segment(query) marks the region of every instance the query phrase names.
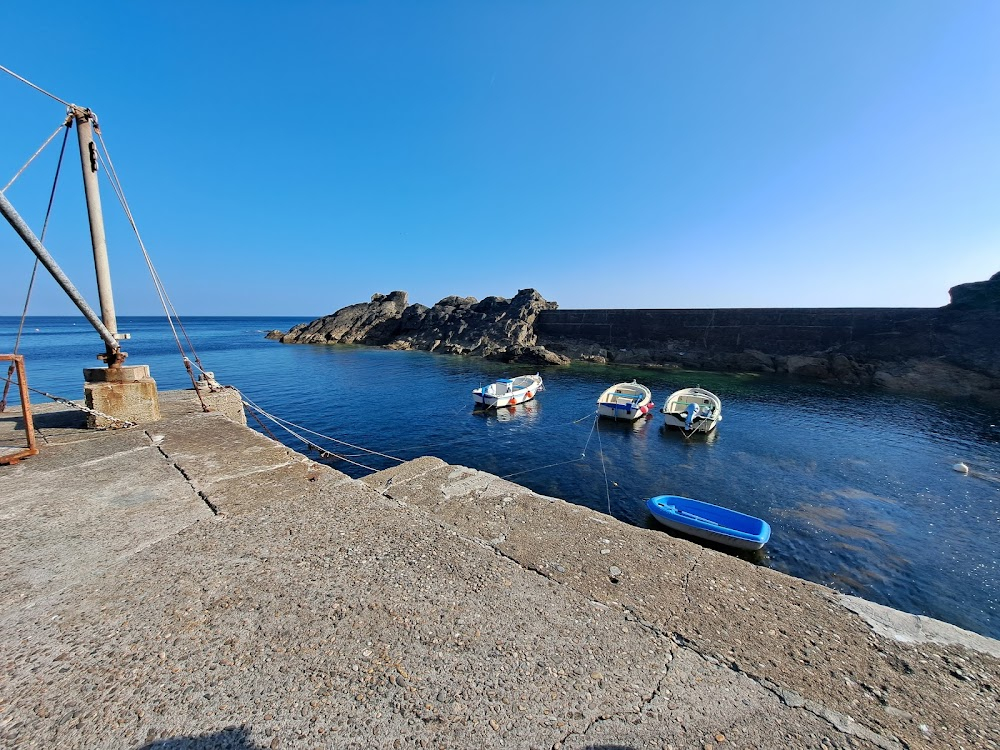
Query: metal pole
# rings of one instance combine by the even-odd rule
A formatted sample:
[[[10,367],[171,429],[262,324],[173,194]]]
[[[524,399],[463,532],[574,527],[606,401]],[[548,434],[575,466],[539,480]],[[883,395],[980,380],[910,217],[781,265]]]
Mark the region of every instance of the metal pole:
[[[0,212],[11,225],[84,315],[105,342],[108,350],[114,352],[116,359],[119,355],[120,345],[115,336],[102,322],[58,265],[39,240],[25,223],[4,194],[0,192]]]
[[[82,168],[85,194],[87,204],[101,315],[105,326],[114,335],[118,333],[100,196],[97,173],[98,167],[98,153],[93,138],[92,120],[94,116],[91,110],[74,106],[71,111],[76,121]],[[107,348],[106,361],[109,367],[120,365],[119,348]]]

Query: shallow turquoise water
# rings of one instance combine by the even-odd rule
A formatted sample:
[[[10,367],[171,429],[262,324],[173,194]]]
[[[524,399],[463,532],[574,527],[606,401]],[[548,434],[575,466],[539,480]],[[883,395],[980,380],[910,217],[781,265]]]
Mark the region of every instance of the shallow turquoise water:
[[[753,375],[671,372],[588,365],[542,370],[546,389],[533,403],[489,415],[473,411],[470,390],[499,376],[521,374],[527,370],[474,359],[354,347],[289,346],[263,340],[263,331],[302,322],[297,318],[195,318],[184,321],[205,366],[270,412],[319,432],[402,458],[428,454],[504,476],[545,494],[561,497],[637,525],[657,528],[643,501],[655,494],[681,494],[763,517],[773,526],[772,541],[753,561],[909,612],[932,616],[993,637],[1000,637],[1000,565],[1000,413],[962,402],[916,398]],[[724,419],[714,435],[687,440],[663,427],[659,416],[631,424],[592,420],[596,398],[606,386],[635,377],[652,389],[657,405],[674,389],[700,383],[723,399]],[[30,318],[23,343],[30,385],[71,399],[82,397],[81,368],[91,366],[102,345],[82,319]],[[191,386],[165,322],[159,319],[122,319],[119,328],[132,332],[129,363],[150,364],[161,390]],[[322,446],[370,468],[385,468],[393,461],[326,442]],[[0,351],[11,351],[17,320],[0,317]],[[335,458],[330,464],[356,477],[367,470]],[[951,469],[960,460],[974,469],[968,477]],[[298,439],[276,431],[292,448],[303,448]]]

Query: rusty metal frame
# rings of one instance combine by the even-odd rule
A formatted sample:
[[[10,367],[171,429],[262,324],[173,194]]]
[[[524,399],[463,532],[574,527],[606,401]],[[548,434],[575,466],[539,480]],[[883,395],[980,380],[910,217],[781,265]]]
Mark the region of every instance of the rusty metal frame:
[[[26,378],[23,355],[0,354],[0,362],[12,361],[16,371],[23,418],[28,443],[27,448],[19,452],[0,455],[0,465],[17,463],[20,459],[38,454],[39,451],[36,444],[31,409]]]

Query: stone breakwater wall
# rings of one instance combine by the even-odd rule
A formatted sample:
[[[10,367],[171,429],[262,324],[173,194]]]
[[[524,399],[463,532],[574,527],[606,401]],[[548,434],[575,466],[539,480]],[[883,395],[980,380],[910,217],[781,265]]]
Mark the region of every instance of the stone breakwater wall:
[[[921,367],[952,368],[966,372],[965,379],[981,379],[980,387],[989,388],[988,380],[1000,380],[1000,312],[939,309],[842,309],[595,310],[554,310],[541,312],[535,325],[539,345],[571,357],[598,361],[792,373],[851,382],[887,385],[889,381]]]
[[[695,310],[671,309],[543,310],[534,321],[538,345],[571,359],[683,368],[786,373],[824,380],[881,387],[893,390],[966,396],[1000,406],[1000,273],[987,281],[961,285],[950,290],[952,302],[943,308],[707,309]]]

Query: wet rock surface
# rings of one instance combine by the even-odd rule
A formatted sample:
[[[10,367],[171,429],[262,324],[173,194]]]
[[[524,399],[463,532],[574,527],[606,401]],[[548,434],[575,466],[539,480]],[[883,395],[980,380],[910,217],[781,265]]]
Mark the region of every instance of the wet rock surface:
[[[464,747],[852,748],[993,747],[996,743],[998,661],[979,647],[1000,645],[974,636],[955,644],[944,630],[920,622],[919,631],[942,642],[894,641],[893,617],[879,618],[878,632],[828,590],[652,530],[640,529],[483,473],[424,457],[355,481],[225,419],[161,393],[166,418],[153,429],[89,434],[51,408],[40,410],[43,453],[0,473],[7,583],[0,605],[0,746],[133,748]],[[48,567],[39,569],[37,546],[43,532],[50,537]],[[57,482],[63,493],[35,493],[32,483]],[[104,519],[77,536],[79,519]],[[17,421],[0,417],[0,434]],[[131,483],[104,480],[132,475]]]

